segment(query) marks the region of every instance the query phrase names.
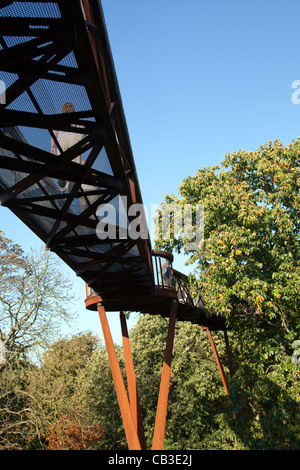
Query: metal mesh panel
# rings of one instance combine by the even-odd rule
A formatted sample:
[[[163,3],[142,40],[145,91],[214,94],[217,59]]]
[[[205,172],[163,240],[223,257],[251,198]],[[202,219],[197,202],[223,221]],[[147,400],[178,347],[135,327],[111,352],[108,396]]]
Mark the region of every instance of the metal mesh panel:
[[[19,2],[17,1],[12,4],[1,9],[1,15],[7,17],[17,17],[40,18],[57,18],[61,17],[60,11],[57,2]]]

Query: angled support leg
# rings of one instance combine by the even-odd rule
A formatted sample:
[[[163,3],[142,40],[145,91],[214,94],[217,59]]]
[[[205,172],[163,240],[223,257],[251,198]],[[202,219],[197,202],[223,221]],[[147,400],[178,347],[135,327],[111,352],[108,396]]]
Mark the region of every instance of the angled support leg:
[[[225,390],[226,394],[229,395],[229,387],[227,379],[216,348],[210,331],[209,328],[205,327],[204,326],[203,330],[206,330],[208,336],[214,355],[216,361],[222,380]]]
[[[215,358],[222,380],[225,390],[227,396],[229,397],[229,384],[222,365],[216,348],[210,331],[209,328],[205,327],[204,326],[203,330],[206,330]],[[236,419],[236,416],[234,411],[232,411],[233,415],[233,418]],[[232,406],[232,404],[230,401],[230,405]],[[226,340],[226,335],[225,338]],[[228,349],[227,352],[228,354]]]
[[[164,361],[163,366],[157,409],[154,433],[153,437],[152,450],[163,450],[167,409],[171,371],[171,365],[173,345],[175,332],[175,328],[177,309],[177,304],[175,300],[171,306],[170,312],[168,333],[167,337]]]
[[[115,349],[106,315],[105,309],[99,302],[97,305],[108,355],[113,378],[120,409],[129,450],[141,450],[141,445],[138,436],[133,418],[127,394],[122,375]]]
[[[129,399],[133,419],[136,430],[138,435],[142,450],[146,450],[146,443],[142,419],[140,404],[137,389],[136,380],[133,361],[129,339],[128,331],[127,327],[126,318],[122,311],[120,314],[120,319],[122,334],[123,345],[125,361],[127,379]]]

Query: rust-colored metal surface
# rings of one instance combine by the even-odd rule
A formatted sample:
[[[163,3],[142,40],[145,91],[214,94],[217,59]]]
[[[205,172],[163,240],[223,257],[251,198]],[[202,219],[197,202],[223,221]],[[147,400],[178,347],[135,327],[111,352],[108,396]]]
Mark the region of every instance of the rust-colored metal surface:
[[[193,321],[214,328],[224,329],[224,319],[214,320],[212,325],[203,306],[195,305],[189,293],[188,284],[183,275],[173,270],[171,276],[166,274],[172,263],[170,256],[163,260],[164,252],[153,257],[147,224],[143,224],[144,237],[131,238],[129,232],[124,236],[132,218],[128,216],[123,200],[129,208],[135,203],[143,205],[139,184],[101,4],[95,0],[20,1],[0,2],[0,71],[6,82],[6,101],[0,104],[0,205],[7,207],[41,238],[47,248],[54,252],[80,276],[101,300],[107,311],[135,310],[165,316],[173,299],[181,297],[178,306],[178,320]],[[106,226],[109,237],[99,228],[100,216],[109,207],[115,207],[117,219],[108,220]],[[87,299],[86,306],[90,309],[96,309],[94,299]]]
[[[102,305],[98,304],[98,310],[108,355],[113,378],[116,392],[124,426],[126,436],[128,444],[129,450],[141,450],[141,446],[137,432],[136,424],[133,417],[122,375],[115,350],[114,345],[106,315],[105,309]]]
[[[6,101],[0,105],[0,202],[18,216],[48,247],[60,257],[90,286],[104,299],[123,297],[132,285],[138,286],[141,293],[150,293],[154,289],[150,237],[134,239],[119,237],[123,227],[117,221],[111,224],[115,235],[103,238],[99,234],[99,207],[114,206],[119,218],[122,196],[130,207],[135,202],[143,204],[112,57],[100,2],[92,0],[61,0],[52,2],[42,1],[19,1],[0,3],[0,73],[6,85]],[[67,109],[64,104],[73,105]]]
[[[207,328],[203,328],[207,333],[210,344],[216,361],[221,377],[224,387],[227,396],[228,394],[229,396],[229,387],[228,382],[222,363],[221,363],[219,355],[212,337],[210,330]]]
[[[116,297],[103,302],[100,296],[94,292],[92,288],[87,287],[85,304],[87,309],[92,310],[96,310],[99,301],[104,303],[107,311],[113,311],[124,310],[135,311],[168,317],[170,309],[174,301],[177,303],[177,321],[189,321],[193,323],[208,327],[212,330],[225,330],[226,326],[225,319],[217,315],[210,315],[201,294],[196,295],[192,295],[189,285],[187,276],[173,269],[172,264],[173,257],[170,253],[159,251],[152,251],[154,279],[155,284],[153,291],[149,294],[140,294],[139,289],[128,292],[126,297]]]
[[[123,235],[131,220],[124,207],[124,197],[128,208],[134,203],[143,204],[119,89],[100,2],[93,0],[61,0],[52,2],[16,1],[0,4],[0,68],[7,85],[5,103],[0,103],[0,205],[7,207],[41,238],[48,248],[61,258],[80,276],[101,300],[107,311],[135,310],[165,316],[173,299],[182,296],[178,312],[178,320],[209,322],[205,309],[188,301],[189,294],[186,279],[174,270],[172,276],[166,274],[173,261],[168,257],[162,262],[163,252],[152,258],[151,244],[147,226],[143,226],[144,237],[133,238]],[[107,207],[114,207],[119,220],[107,221],[108,237],[99,226],[99,207],[104,213]],[[208,322],[207,326],[224,329],[224,319],[214,320],[214,326]],[[86,308],[96,309],[94,299],[87,299]]]
[[[140,405],[138,394],[137,386],[132,355],[130,345],[128,332],[126,320],[125,316],[123,312],[121,312],[120,317],[123,345],[125,362],[128,390],[129,400],[133,419],[134,423],[142,450],[146,450],[146,442],[145,438]]]
[[[147,224],[141,223],[142,236],[133,237],[129,229],[132,218],[126,209],[137,203],[142,207],[143,203],[117,79],[100,1],[96,0],[77,0],[29,1],[0,1],[0,71],[6,85],[5,101],[0,103],[0,204],[8,208],[22,221],[86,283],[86,309],[98,311],[104,336],[129,450],[140,450],[146,447],[133,363],[125,317],[120,315],[127,376],[128,394],[124,383],[105,312],[135,311],[169,317],[169,330],[166,345],[153,441],[153,450],[163,449],[171,368],[171,360],[176,321],[188,321],[206,327],[227,394],[228,384],[209,330],[227,330],[225,319],[208,310],[200,293],[192,294],[187,277],[173,268],[173,257],[169,253],[152,250]],[[116,217],[105,218],[104,214],[112,208]],[[225,335],[226,344],[229,349],[228,339]],[[138,220],[144,220],[141,213]]]
[[[162,450],[163,448],[165,431],[168,401],[171,372],[171,366],[173,346],[175,332],[175,328],[177,309],[177,305],[176,300],[172,302],[169,317],[169,325],[164,359],[162,371],[161,381],[158,400],[156,418],[152,446],[152,450]]]

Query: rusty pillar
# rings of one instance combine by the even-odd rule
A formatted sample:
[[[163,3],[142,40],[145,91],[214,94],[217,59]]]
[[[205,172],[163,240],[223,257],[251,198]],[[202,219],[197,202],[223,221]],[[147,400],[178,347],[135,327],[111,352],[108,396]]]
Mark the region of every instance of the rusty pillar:
[[[122,334],[123,345],[126,371],[129,399],[133,419],[136,430],[138,435],[142,450],[146,450],[146,443],[142,419],[140,404],[137,390],[136,379],[133,361],[129,339],[128,331],[127,327],[126,318],[122,311],[120,314],[120,319]]]
[[[122,375],[115,349],[106,315],[105,308],[98,302],[97,307],[102,327],[111,369],[116,392],[120,409],[129,450],[141,450],[141,447],[136,428],[133,418],[127,394]]]
[[[170,311],[168,334],[167,336],[165,353],[159,394],[157,408],[155,426],[152,446],[152,450],[163,450],[166,420],[167,408],[169,392],[169,388],[171,373],[171,365],[173,346],[175,331],[175,327],[177,311],[177,305],[176,301],[173,301]]]
[[[219,371],[221,375],[222,380],[225,390],[226,394],[229,395],[229,387],[227,379],[222,365],[220,359],[215,345],[210,331],[209,328],[205,327],[204,326],[203,330],[206,330],[208,336],[214,355]]]

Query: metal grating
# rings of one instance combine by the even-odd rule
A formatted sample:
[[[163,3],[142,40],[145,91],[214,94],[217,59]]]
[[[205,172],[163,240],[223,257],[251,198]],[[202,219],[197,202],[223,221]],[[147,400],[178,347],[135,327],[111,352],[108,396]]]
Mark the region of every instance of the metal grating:
[[[127,198],[127,207],[135,203],[143,204],[121,99],[101,6],[99,0],[7,1],[0,4],[0,79],[6,83],[6,102],[0,105],[0,200],[43,240],[47,247],[56,253],[101,297],[107,310],[136,310],[161,314],[176,294],[175,290],[168,296],[165,291],[157,295],[152,260],[152,251],[147,227],[143,227],[147,237],[134,239],[124,236],[124,228],[128,228],[131,220],[122,204],[123,198]],[[115,229],[113,237],[102,240],[99,228],[99,207],[108,208],[108,203],[115,208],[116,218],[106,222]],[[194,319],[196,314],[205,319],[204,310],[186,302],[181,319]],[[65,112],[65,102],[74,104],[73,108]]]

